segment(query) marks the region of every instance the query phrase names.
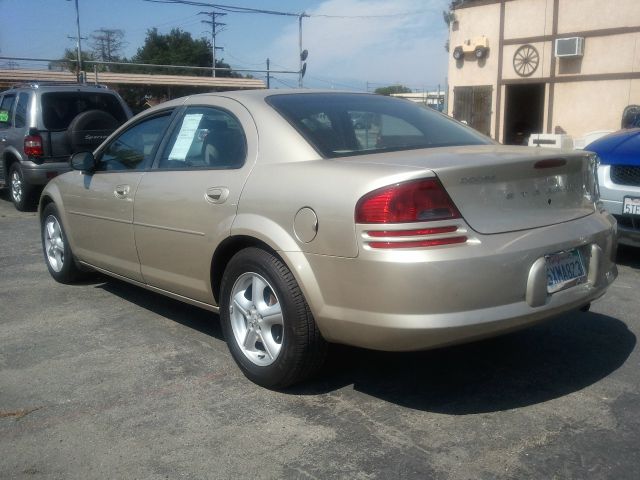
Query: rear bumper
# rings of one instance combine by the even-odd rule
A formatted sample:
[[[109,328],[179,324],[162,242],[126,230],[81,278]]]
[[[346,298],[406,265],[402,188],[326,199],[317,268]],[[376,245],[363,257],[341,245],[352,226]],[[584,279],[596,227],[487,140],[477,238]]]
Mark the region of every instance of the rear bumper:
[[[436,248],[399,251],[375,251],[361,249],[359,257],[354,259],[313,255],[304,255],[319,291],[303,287],[320,329],[327,340],[368,348],[393,351],[418,350],[465,342],[521,328],[583,306],[603,295],[618,273],[612,259],[615,242],[615,222],[609,214],[597,213],[575,221],[523,232],[478,236],[470,243]],[[588,276],[585,283],[551,294],[546,291],[545,255],[574,248],[580,249]]]
[[[40,165],[38,165],[32,162],[26,162],[21,165],[25,183],[33,185],[45,185],[53,178],[61,174],[71,170],[68,162],[46,162]]]

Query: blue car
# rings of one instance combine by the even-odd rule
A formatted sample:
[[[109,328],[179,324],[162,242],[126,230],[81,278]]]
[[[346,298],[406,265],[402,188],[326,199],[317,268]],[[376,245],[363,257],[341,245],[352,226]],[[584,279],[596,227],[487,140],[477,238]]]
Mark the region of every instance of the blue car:
[[[620,244],[640,247],[640,128],[628,128],[605,136],[587,145],[584,149],[597,153],[600,158],[600,166],[598,170],[600,196],[604,206],[618,220],[618,240]]]

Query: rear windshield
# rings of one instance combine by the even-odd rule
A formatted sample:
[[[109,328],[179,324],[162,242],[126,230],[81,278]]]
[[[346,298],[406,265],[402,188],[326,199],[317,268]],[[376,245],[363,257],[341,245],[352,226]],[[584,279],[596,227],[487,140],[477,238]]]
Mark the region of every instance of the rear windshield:
[[[88,110],[102,110],[112,115],[119,123],[123,123],[127,120],[126,113],[115,95],[107,93],[87,92],[53,92],[42,94],[42,113],[44,128],[48,130],[62,130],[67,129],[72,120],[79,114]]]
[[[406,100],[376,95],[358,94],[317,94],[292,94],[274,95],[267,98],[267,102],[292,124],[323,156],[329,158],[380,152],[451,146],[491,144],[491,140],[472,129],[464,126],[445,116],[427,107],[423,107]]]

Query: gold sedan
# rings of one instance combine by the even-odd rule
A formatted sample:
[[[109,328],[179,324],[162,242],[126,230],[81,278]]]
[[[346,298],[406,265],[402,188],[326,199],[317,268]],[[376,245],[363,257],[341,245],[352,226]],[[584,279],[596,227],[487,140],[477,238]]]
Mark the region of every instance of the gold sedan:
[[[95,151],[76,154],[71,158],[72,171],[52,180],[43,191],[39,207],[44,255],[50,273],[57,281],[70,282],[91,269],[218,313],[232,356],[249,379],[271,388],[282,388],[309,377],[322,365],[328,341],[384,350],[416,350],[468,341],[520,328],[586,306],[604,293],[617,274],[613,260],[616,221],[599,207],[596,175],[597,160],[592,154],[501,146],[450,118],[406,101],[373,95],[312,91],[253,91],[198,95],[168,102],[140,114],[120,128]]]

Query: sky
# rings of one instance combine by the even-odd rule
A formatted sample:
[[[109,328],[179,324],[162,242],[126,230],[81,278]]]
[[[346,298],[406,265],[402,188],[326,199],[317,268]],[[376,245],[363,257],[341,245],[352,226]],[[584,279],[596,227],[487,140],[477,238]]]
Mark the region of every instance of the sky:
[[[309,51],[305,86],[354,90],[372,90],[380,86],[401,83],[417,91],[445,88],[448,56],[444,48],[447,38],[447,30],[442,15],[450,0],[214,0],[215,3],[296,13],[304,12],[312,16],[303,19],[303,48]],[[0,34],[0,55],[6,57],[59,58],[66,48],[75,48],[76,27],[74,2],[67,0],[0,0],[0,9],[4,21]],[[217,38],[217,45],[225,48],[216,55],[235,68],[265,69],[269,57],[272,69],[298,70],[298,21],[297,17],[231,13],[220,20],[227,24]],[[123,30],[127,44],[123,54],[130,58],[143,43],[147,30],[154,27],[164,34],[177,27],[189,32],[196,38],[210,36],[210,27],[200,22],[207,17],[197,14],[205,9],[201,7],[152,3],[141,0],[79,0],[81,34],[88,37],[98,28],[114,28]],[[297,86],[297,76],[288,74],[276,74],[273,87]],[[0,68],[6,68],[6,60],[0,58]],[[330,18],[322,15],[347,17],[351,18]],[[89,43],[83,40],[83,49]]]

